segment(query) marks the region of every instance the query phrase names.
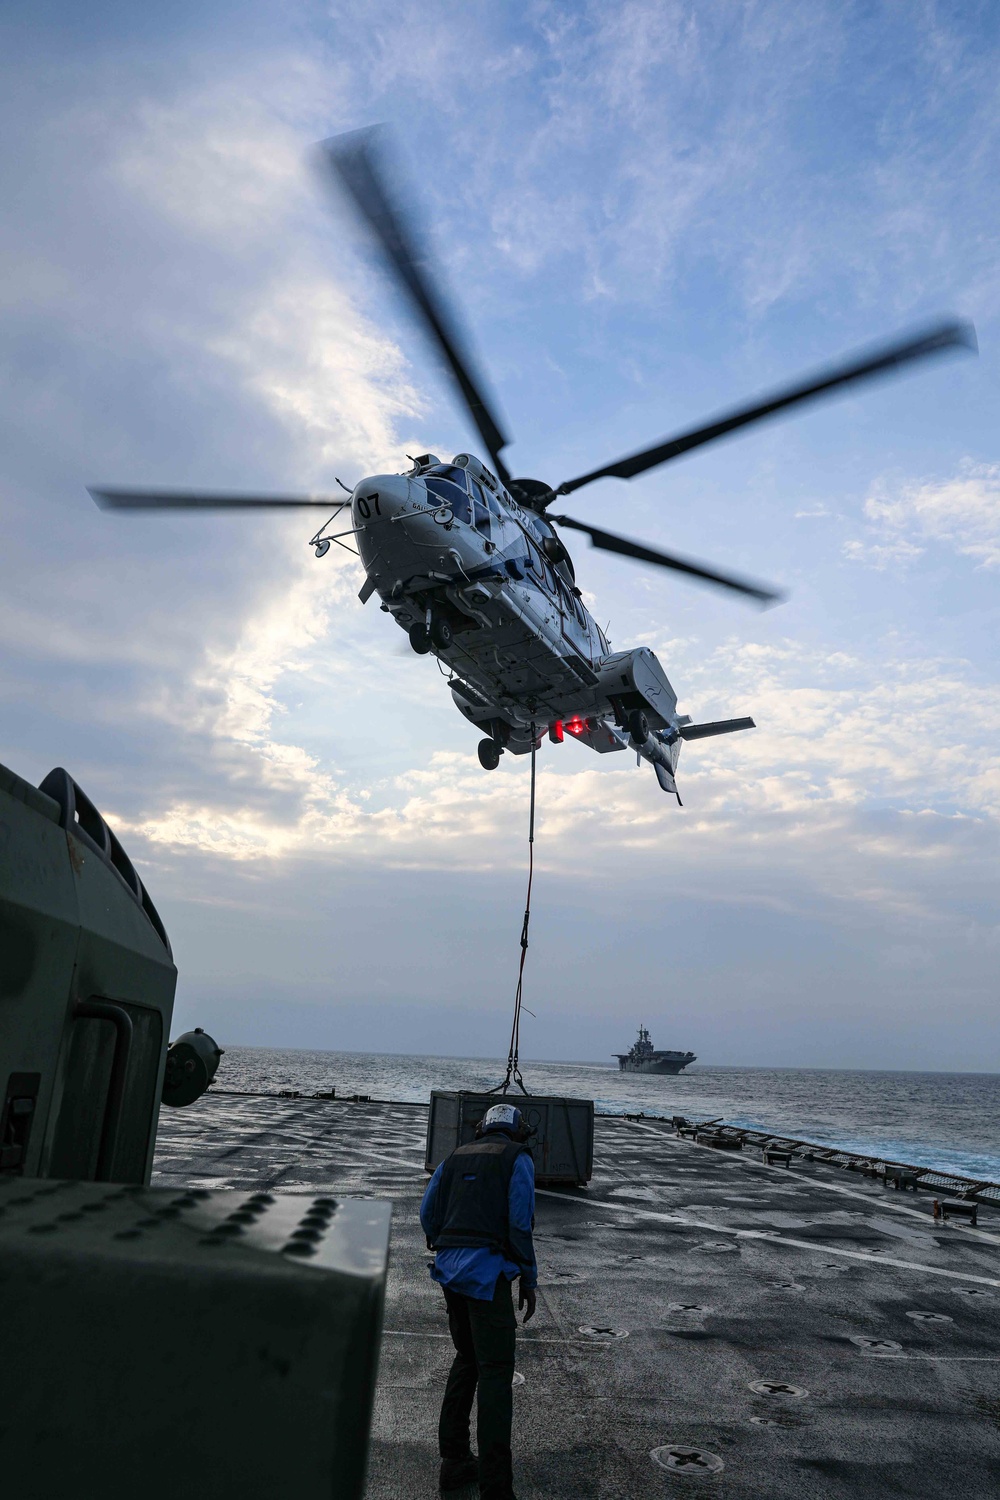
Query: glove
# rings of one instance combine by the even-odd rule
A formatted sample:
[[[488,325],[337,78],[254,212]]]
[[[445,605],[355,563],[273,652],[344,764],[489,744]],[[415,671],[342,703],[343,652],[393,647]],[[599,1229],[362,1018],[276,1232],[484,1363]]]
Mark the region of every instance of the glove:
[[[536,1308],[536,1292],[534,1288],[529,1289],[524,1287],[523,1282],[519,1282],[519,1295],[518,1306],[519,1310],[526,1307],[526,1311],[522,1321],[525,1325],[534,1315]]]

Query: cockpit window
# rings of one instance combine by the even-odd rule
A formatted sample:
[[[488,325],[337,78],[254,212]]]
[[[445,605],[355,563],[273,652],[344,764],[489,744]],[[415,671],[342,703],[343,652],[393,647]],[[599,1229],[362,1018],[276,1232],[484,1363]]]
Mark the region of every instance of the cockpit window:
[[[474,518],[476,529],[489,540],[491,528],[491,517],[482,488],[475,480],[471,480],[470,485],[473,497]]]
[[[471,524],[472,515],[469,495],[464,470],[453,465],[440,465],[429,471],[422,477],[428,493],[429,503],[446,505],[451,508],[455,518]]]
[[[467,483],[466,471],[457,465],[440,464],[428,470],[426,476],[436,476],[448,479],[459,484],[465,490]]]

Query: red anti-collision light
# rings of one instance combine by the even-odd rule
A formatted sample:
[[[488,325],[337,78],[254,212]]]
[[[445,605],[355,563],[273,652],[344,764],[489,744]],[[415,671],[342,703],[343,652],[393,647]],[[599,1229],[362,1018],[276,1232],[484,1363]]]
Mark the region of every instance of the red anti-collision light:
[[[549,738],[552,743],[556,744],[564,742],[563,721],[556,721],[549,726]]]

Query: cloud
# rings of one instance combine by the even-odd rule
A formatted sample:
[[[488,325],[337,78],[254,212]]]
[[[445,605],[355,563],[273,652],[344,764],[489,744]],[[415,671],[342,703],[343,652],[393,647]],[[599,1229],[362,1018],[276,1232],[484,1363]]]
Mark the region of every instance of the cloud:
[[[778,0],[747,6],[635,0],[616,6],[547,2],[528,7],[515,21],[450,5],[430,15],[407,4],[383,5],[354,29],[348,6],[335,8],[374,89],[390,106],[399,85],[421,88],[429,76],[451,76],[469,50],[500,85],[479,90],[471,118],[447,89],[433,106],[463,171],[447,186],[435,175],[429,185],[441,217],[488,225],[489,237],[466,270],[484,257],[526,279],[546,272],[573,277],[578,295],[603,302],[661,296],[695,269],[721,279],[754,325],[772,308],[847,282],[869,315],[876,303],[904,316],[913,305],[967,288],[980,313],[996,305],[995,243],[998,224],[991,164],[1000,127],[994,51],[973,22],[941,15],[906,28],[889,11],[818,4],[797,11]]]
[[[0,181],[10,210],[0,225],[0,450],[6,534],[0,564],[2,759],[34,778],[65,762],[120,830],[177,936],[186,983],[236,983],[268,1006],[309,978],[324,1006],[350,970],[363,1014],[371,983],[434,1008],[443,992],[482,1003],[523,894],[527,763],[509,758],[487,776],[433,662],[415,658],[375,602],[359,607],[357,564],[307,550],[316,516],[123,519],[94,512],[81,487],[90,480],[322,492],[419,451],[469,447],[469,426],[444,403],[436,366],[352,233],[331,218],[306,162],[315,139],[381,117],[399,122],[437,251],[506,362],[495,373],[536,448],[530,472],[577,473],[584,442],[600,457],[636,448],[670,412],[679,425],[734,380],[751,390],[827,342],[933,297],[996,308],[996,49],[955,15],[917,27],[864,7],[535,1],[519,8],[334,3],[323,13],[291,5],[261,38],[262,10],[191,18],[212,37],[156,22],[137,40],[98,30],[83,53],[46,31],[44,57],[9,30],[0,68]],[[621,993],[623,953],[637,988],[719,997],[786,988],[808,1020],[821,976],[838,1001],[843,952],[867,933],[855,974],[860,1006],[879,991],[884,932],[900,972],[928,947],[972,994],[995,969],[998,708],[969,638],[953,633],[946,651],[923,616],[888,634],[860,568],[849,608],[790,512],[841,518],[851,491],[885,468],[884,433],[853,427],[850,475],[804,424],[796,478],[774,456],[755,484],[737,445],[677,475],[669,510],[657,478],[602,498],[655,511],[665,544],[698,552],[707,529],[735,566],[742,536],[797,582],[790,613],[735,626],[730,606],[587,554],[596,614],[614,619],[617,645],[646,642],[662,653],[695,718],[753,713],[757,732],[683,747],[680,810],[631,759],[545,745],[539,765],[539,865],[552,925],[551,997],[571,1012]],[[948,486],[925,481],[871,491],[856,555],[894,567],[946,545],[986,570],[996,567],[996,471],[970,467]],[[921,472],[949,472],[943,448]]]
[[[885,482],[876,487],[866,500],[863,511],[869,527],[869,537],[849,540],[843,550],[847,557],[882,570],[894,564],[906,565],[924,555],[929,543],[948,547],[957,554],[972,559],[979,568],[990,570],[1000,567],[1000,465],[977,465],[967,461],[959,475],[949,480],[905,485],[892,490]]]
[[[979,871],[993,860],[991,846],[1000,813],[1000,690],[979,682],[966,662],[912,658],[888,641],[881,653],[816,652],[786,641],[766,647],[731,642],[685,670],[696,719],[752,711],[758,730],[683,747],[679,776],[685,810],[662,795],[646,765],[637,771],[629,755],[592,758],[576,744],[540,753],[537,857],[541,869],[576,869],[579,882],[658,880],[667,867],[682,873],[686,890],[709,900],[759,901],[792,911],[798,902],[821,899],[940,921],[967,884],[971,847]],[[485,776],[471,753],[440,750],[383,783],[372,806],[358,781],[334,775],[275,736],[275,704],[259,686],[284,658],[265,652],[252,687],[238,682],[211,729],[218,754],[235,745],[254,753],[253,797],[217,799],[213,805],[167,803],[123,825],[144,856],[154,859],[185,849],[241,862],[312,862],[375,869],[517,871],[524,863],[526,761]]]
[[[66,62],[57,107],[47,102],[42,121],[21,115],[28,151],[17,238],[6,225],[8,315],[0,360],[8,380],[4,486],[10,524],[0,597],[0,629],[6,648],[0,693],[22,706],[17,722],[49,745],[128,827],[150,818],[172,846],[241,853],[286,851],[319,799],[325,810],[338,802],[336,771],[282,729],[288,693],[314,675],[366,667],[364,648],[329,643],[331,612],[357,608],[358,566],[336,551],[319,566],[304,545],[322,514],[132,518],[97,514],[83,491],[85,479],[336,493],[334,479],[399,467],[403,446],[396,429],[420,424],[424,406],[399,347],[366,315],[360,264],[336,253],[337,230],[308,162],[308,149],[330,124],[329,90],[341,73],[288,49],[269,57],[235,50],[226,67],[191,65],[151,88],[148,77],[115,91],[115,111],[97,109],[86,80]],[[76,134],[87,150],[37,152],[40,136],[63,145]]]

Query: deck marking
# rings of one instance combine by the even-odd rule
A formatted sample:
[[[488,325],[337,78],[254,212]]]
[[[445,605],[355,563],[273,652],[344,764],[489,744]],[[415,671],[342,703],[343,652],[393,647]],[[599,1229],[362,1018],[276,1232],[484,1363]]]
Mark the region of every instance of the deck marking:
[[[592,1199],[587,1205],[591,1209],[602,1208],[615,1212],[626,1212],[631,1217],[676,1224],[748,1239],[762,1240],[774,1245],[786,1245],[816,1253],[833,1254],[872,1265],[888,1265],[993,1287],[1000,1287],[1000,1279],[903,1260],[892,1256],[845,1249],[841,1247],[804,1241],[767,1231],[734,1228],[712,1224],[673,1214],[654,1212],[637,1208],[633,1205],[619,1204]],[[554,1197],[563,1202],[580,1203],[586,1201],[570,1198],[550,1190],[536,1189],[536,1195]]]
[[[662,1130],[657,1129],[649,1123],[632,1120],[627,1120],[627,1124],[635,1128],[646,1131],[659,1139],[663,1140],[676,1147],[687,1144],[673,1134],[667,1134]],[[668,1121],[664,1120],[663,1125],[667,1127],[668,1131],[673,1130]],[[600,1115],[595,1118],[602,1118]]]
[[[368,1161],[373,1159],[408,1168],[418,1175],[423,1172],[423,1161],[415,1163],[400,1157],[390,1155],[386,1153],[378,1152],[359,1146],[358,1150],[363,1153],[363,1159],[354,1165],[348,1164],[349,1170],[362,1170]]]
[[[940,1223],[921,1211],[902,1204],[838,1184],[812,1178],[791,1169],[785,1169],[789,1175],[804,1183],[820,1186],[830,1191],[854,1198],[870,1205],[876,1204],[891,1211],[913,1217],[935,1232],[942,1233]],[[962,1224],[949,1222],[950,1227],[989,1243],[1000,1244],[1000,1235]],[[758,1166],[754,1161],[747,1165]]]
[[[583,1348],[605,1348],[611,1346],[612,1340],[608,1338],[596,1340],[590,1339],[556,1338],[539,1337],[534,1335],[519,1335],[519,1341],[522,1345],[545,1344],[569,1344]],[[451,1342],[451,1334],[405,1330],[383,1329],[383,1336],[394,1336],[443,1340]]]
[[[862,1351],[868,1357],[874,1357],[882,1359],[905,1360],[931,1362],[1000,1362],[1000,1356],[935,1356],[921,1353],[915,1354],[873,1354],[866,1351]]]
[[[828,1191],[854,1198],[870,1205],[877,1204],[892,1211],[916,1218],[926,1227],[932,1224],[940,1233],[940,1226],[923,1212],[887,1198],[884,1194],[879,1196],[805,1174],[794,1169],[774,1169],[752,1158],[748,1158],[737,1164],[771,1174],[779,1170],[803,1184],[820,1187]],[[1000,1244],[1000,1235],[962,1224],[954,1223],[951,1227],[989,1243]],[[934,1189],[943,1197],[947,1189]],[[677,1145],[692,1145],[687,1141],[678,1141]],[[653,1131],[658,1137],[660,1132]]]
[[[426,1338],[444,1340],[450,1340],[450,1335],[431,1332],[383,1329],[383,1336],[394,1336],[420,1338]]]
[[[791,1168],[782,1170],[800,1183],[818,1186],[832,1192],[857,1199],[870,1205],[881,1202],[881,1206],[915,1218],[927,1226],[929,1217],[922,1212],[903,1204],[878,1198],[874,1195],[808,1175]],[[1000,1244],[1000,1235],[966,1225],[957,1223],[949,1226],[989,1243]],[[644,1129],[662,1141],[679,1147],[692,1146],[693,1142],[672,1137],[648,1125],[632,1122],[635,1128]],[[741,1165],[771,1173],[776,1170],[753,1158],[746,1158],[735,1165]],[[932,1218],[929,1223],[940,1231],[940,1227]],[[935,1189],[943,1197],[947,1189]]]

